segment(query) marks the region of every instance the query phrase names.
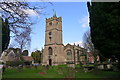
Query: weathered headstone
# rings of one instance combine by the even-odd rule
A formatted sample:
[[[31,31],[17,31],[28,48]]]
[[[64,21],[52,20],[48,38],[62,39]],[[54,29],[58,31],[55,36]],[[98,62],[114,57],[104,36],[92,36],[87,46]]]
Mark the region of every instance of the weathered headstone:
[[[69,78],[73,78],[75,73],[73,72],[75,71],[74,68],[70,67],[68,67],[68,76]]]
[[[59,67],[58,70],[58,74],[63,74],[63,70],[62,67]]]
[[[47,71],[49,69],[49,65],[47,65],[46,67]]]
[[[42,72],[46,73],[46,67],[44,65],[42,68]]]

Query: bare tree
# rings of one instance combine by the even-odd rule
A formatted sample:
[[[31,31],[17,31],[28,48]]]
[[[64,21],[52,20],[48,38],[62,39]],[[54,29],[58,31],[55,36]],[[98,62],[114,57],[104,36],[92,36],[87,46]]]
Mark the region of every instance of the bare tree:
[[[86,32],[85,32],[83,37],[84,43],[83,45],[85,49],[86,49],[90,52],[93,52],[94,50],[94,46],[91,40],[90,32],[88,31]]]
[[[91,52],[94,57],[94,61],[96,65],[97,62],[97,58],[98,54],[99,53],[97,49],[94,48],[94,44],[92,43],[91,38],[90,31],[86,31],[88,32],[84,33],[83,39],[84,41],[84,45],[83,45],[86,50],[87,48],[87,52]]]
[[[29,2],[25,2],[25,0],[21,1],[22,0],[4,0],[0,1],[0,2],[0,10],[1,16],[3,20],[8,19],[8,24],[10,29],[11,35],[12,33],[11,37],[12,35],[14,39],[15,36],[16,42],[17,40],[20,44],[20,42],[19,40],[21,40],[20,38],[25,36],[29,38],[28,42],[29,41],[30,41],[30,33],[31,31],[28,30],[31,30],[31,26],[36,23],[32,21],[34,20],[30,20],[32,19],[31,14],[41,15],[41,13],[42,9],[46,8],[39,5],[33,5],[32,3],[32,6]],[[28,32],[29,34],[25,35],[26,34],[23,34]],[[20,41],[22,42],[24,40]],[[28,31],[27,32],[26,32],[24,31]]]
[[[9,23],[10,29],[10,31],[16,35],[20,35],[22,30],[29,28],[29,27],[35,23],[31,22],[30,12],[31,14],[31,12],[35,14],[39,14],[41,13],[41,9],[44,9],[40,6],[36,5],[31,6],[33,5],[29,5],[31,4],[27,2],[20,2],[20,0],[15,0],[15,2],[11,2],[8,0],[3,0],[3,2],[0,2],[0,8],[2,16],[2,18],[5,18],[3,19],[7,18]]]
[[[24,31],[19,35],[14,38],[14,40],[18,43],[18,47],[20,47],[22,53],[23,49],[29,48],[27,47],[30,47],[31,37],[30,38],[31,29],[30,28],[28,29],[24,29]]]
[[[10,36],[14,36],[11,38],[15,38],[15,42],[16,41],[20,44],[21,44],[20,48],[23,49],[23,46],[26,46],[24,45],[29,43],[29,45],[31,40],[30,39],[31,26],[34,24],[36,23],[34,22],[33,22],[31,15],[31,14],[38,15],[38,16],[42,14],[41,13],[42,9],[46,8],[44,6],[31,4],[32,3],[25,1],[27,0],[21,0],[23,1],[19,0],[1,0],[0,3],[0,11],[2,19],[8,19],[8,22],[11,34],[13,34]]]

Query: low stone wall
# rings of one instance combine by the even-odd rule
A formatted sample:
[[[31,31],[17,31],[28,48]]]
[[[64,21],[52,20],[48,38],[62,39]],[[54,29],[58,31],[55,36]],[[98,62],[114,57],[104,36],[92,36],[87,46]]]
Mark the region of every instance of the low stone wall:
[[[113,68],[113,64],[99,64],[98,67],[98,69],[102,69],[100,70],[105,69],[112,69]]]
[[[75,68],[75,64],[67,64],[68,68],[69,67]]]
[[[98,65],[98,69],[104,69],[104,65],[100,64],[102,65]]]

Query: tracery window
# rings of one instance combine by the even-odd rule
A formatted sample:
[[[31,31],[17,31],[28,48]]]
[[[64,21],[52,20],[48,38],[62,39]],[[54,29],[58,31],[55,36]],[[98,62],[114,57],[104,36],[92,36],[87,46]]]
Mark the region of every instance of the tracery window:
[[[72,58],[72,51],[71,50],[67,50],[67,60],[71,60]]]

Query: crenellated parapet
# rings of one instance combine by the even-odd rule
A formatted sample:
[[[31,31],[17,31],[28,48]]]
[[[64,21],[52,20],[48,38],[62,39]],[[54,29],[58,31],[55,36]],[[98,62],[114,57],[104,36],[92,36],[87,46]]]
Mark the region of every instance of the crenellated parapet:
[[[50,18],[46,18],[46,22],[50,22],[55,20],[61,22],[62,22],[62,17],[58,17],[54,16]]]

